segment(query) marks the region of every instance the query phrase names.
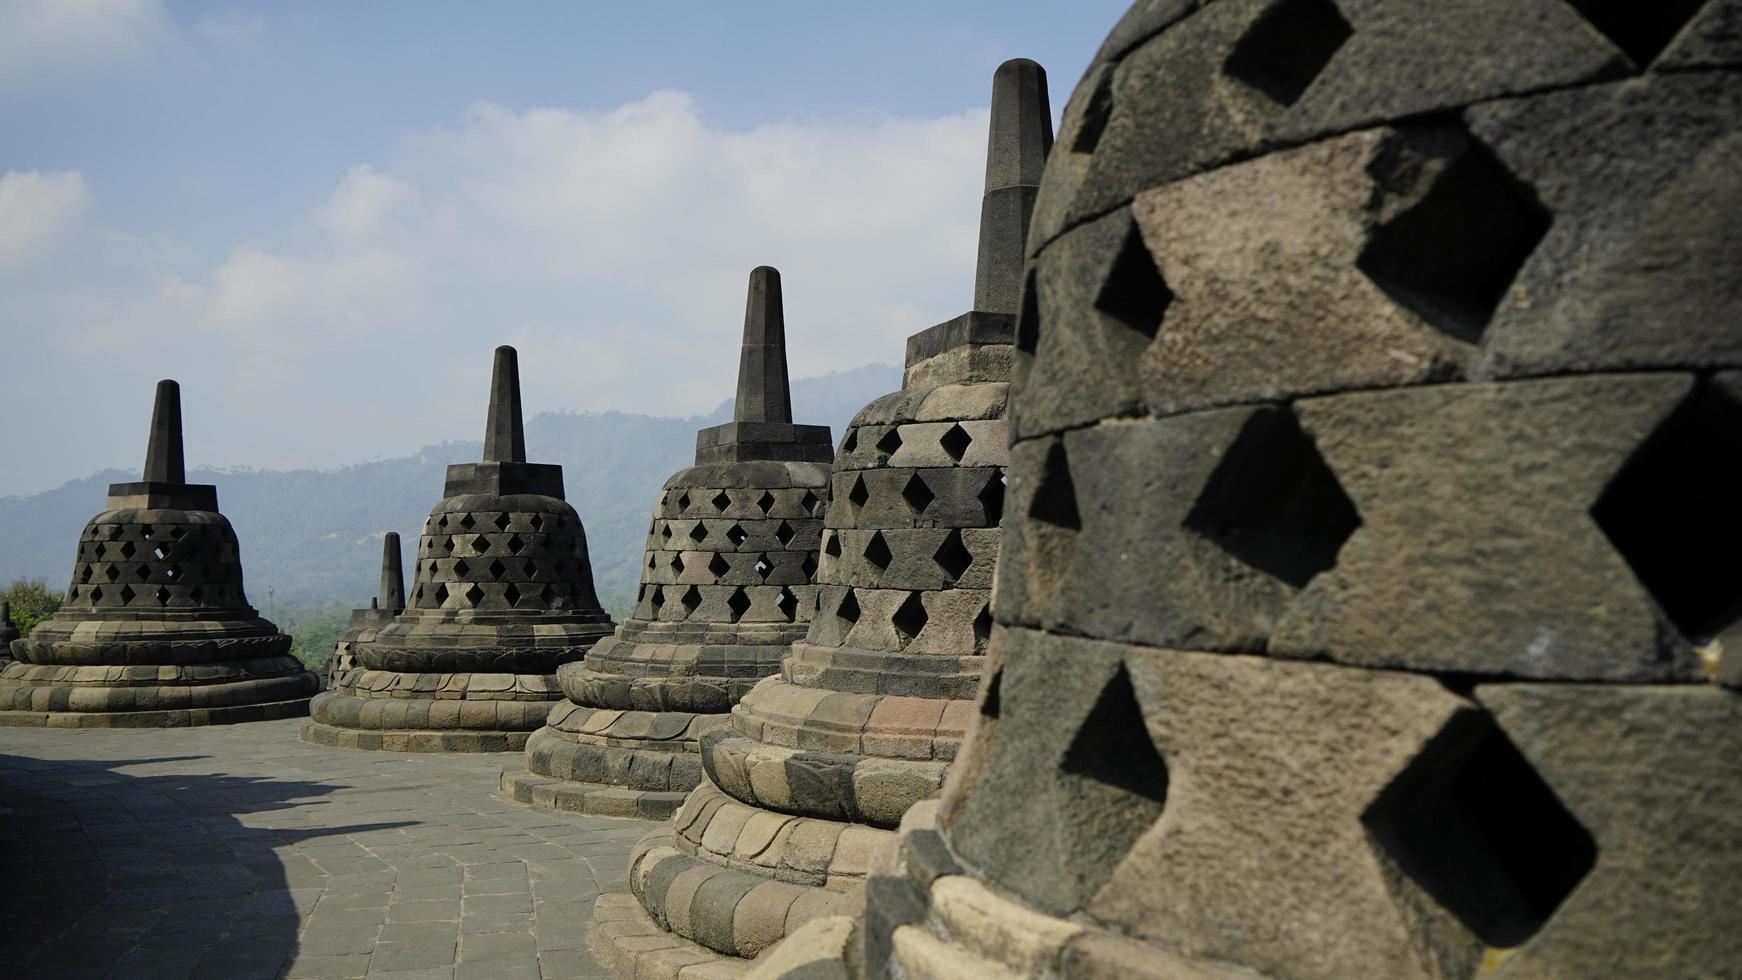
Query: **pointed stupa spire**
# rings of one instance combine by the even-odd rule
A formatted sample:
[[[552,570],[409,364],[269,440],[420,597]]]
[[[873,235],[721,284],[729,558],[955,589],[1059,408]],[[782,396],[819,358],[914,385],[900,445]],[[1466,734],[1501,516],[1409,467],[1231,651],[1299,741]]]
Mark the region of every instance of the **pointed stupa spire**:
[[[784,342],[784,321],[780,274],[774,267],[760,266],[750,272],[734,417],[736,421],[790,423],[792,416]]]
[[[146,459],[142,479],[145,483],[186,484],[185,471],[179,386],[176,381],[165,379],[157,384]]]
[[[1051,114],[1044,68],[1030,59],[1012,59],[997,67],[993,80],[985,188],[982,205],[974,307],[976,311],[1014,314],[1018,311],[1026,237],[1042,170],[1053,139]]]
[[[383,550],[378,595],[373,607],[397,613],[405,608],[405,588],[402,567],[400,536],[397,532],[386,532],[383,541]]]
[[[484,462],[505,462],[522,463],[526,461],[526,456],[516,349],[505,345],[496,347],[483,457]]]

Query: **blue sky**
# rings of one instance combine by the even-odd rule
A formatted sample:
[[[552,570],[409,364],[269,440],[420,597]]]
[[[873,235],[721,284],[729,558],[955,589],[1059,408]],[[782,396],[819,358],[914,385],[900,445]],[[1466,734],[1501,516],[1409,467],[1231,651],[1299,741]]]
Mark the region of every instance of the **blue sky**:
[[[36,491],[142,455],[151,382],[166,375],[184,381],[190,463],[268,467],[334,465],[399,454],[447,437],[477,437],[490,348],[505,341],[522,346],[528,410],[706,411],[730,393],[745,273],[759,263],[783,268],[795,374],[899,360],[905,335],[963,310],[969,299],[990,73],[1006,57],[1033,57],[1048,69],[1055,114],[1125,3],[311,3],[263,5],[112,0],[0,0],[0,283],[1,417],[28,416],[35,446],[28,471],[0,471],[0,494]]]

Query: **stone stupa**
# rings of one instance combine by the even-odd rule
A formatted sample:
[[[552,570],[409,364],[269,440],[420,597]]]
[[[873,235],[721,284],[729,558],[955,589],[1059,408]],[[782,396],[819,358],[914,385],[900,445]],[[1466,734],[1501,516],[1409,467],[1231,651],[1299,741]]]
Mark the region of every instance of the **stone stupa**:
[[[792,424],[780,275],[774,268],[760,267],[750,273],[734,420],[697,433],[696,466],[677,472],[663,486],[649,529],[635,610],[614,636],[600,642],[583,663],[565,664],[556,675],[568,699],[553,707],[546,726],[528,740],[527,771],[504,773],[502,788],[521,801],[588,813],[665,819],[702,779],[700,739],[730,727],[728,711],[758,681],[777,671],[793,642],[804,637],[815,605],[814,575],[827,501],[832,444],[828,427]]]
[[[1014,60],[995,72],[974,310],[909,337],[903,389],[873,401],[852,420],[834,463],[812,622],[776,676],[763,681],[734,707],[731,728],[704,737],[701,754],[707,777],[669,824],[640,843],[630,857],[629,893],[600,898],[592,938],[593,955],[625,977],[708,959],[730,972],[804,922],[851,908],[878,846],[888,843],[908,806],[937,792],[971,719],[991,624],[989,605],[1005,489],[1007,380],[1013,358],[1025,229],[1052,135],[1043,70],[1032,61]]]
[[[993,647],[975,726],[939,801],[909,812],[898,856],[877,870],[846,964],[870,977],[1469,978],[1742,976],[1742,598],[1731,559],[1742,540],[1742,166],[1742,56],[1737,3],[1228,2],[1136,5],[1115,29],[1070,102],[1036,207],[1023,353],[1013,385],[1010,484]],[[772,954],[794,965],[806,940],[840,941],[833,921]],[[817,959],[803,976],[841,975]]]
[[[319,680],[288,653],[292,640],[247,604],[237,538],[228,520],[219,513],[215,486],[186,483],[178,384],[169,380],[158,382],[142,481],[110,485],[106,510],[90,520],[80,538],[72,580],[61,609],[11,646],[16,661],[0,672],[0,726],[93,727],[176,727],[264,720],[305,714]]]
[[[554,674],[559,666],[580,659],[613,625],[596,598],[583,524],[564,498],[561,466],[527,463],[515,349],[496,348],[483,462],[448,466],[443,499],[433,507],[420,539],[413,590],[406,608],[351,652],[355,665],[314,701],[301,738],[317,744],[397,751],[506,751],[522,749],[560,695]]]
[[[355,667],[355,650],[359,645],[372,641],[380,629],[392,621],[405,607],[405,591],[402,567],[401,540],[398,532],[384,532],[382,557],[377,595],[371,599],[369,607],[352,610],[348,626],[337,639],[325,671],[328,687]]]

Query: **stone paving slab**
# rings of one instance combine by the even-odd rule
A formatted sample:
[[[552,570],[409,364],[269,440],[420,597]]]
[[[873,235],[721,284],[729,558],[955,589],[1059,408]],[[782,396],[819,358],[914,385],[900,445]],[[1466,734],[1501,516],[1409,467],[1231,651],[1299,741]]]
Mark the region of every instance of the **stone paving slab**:
[[[361,752],[311,746],[297,740],[298,719],[221,727],[171,730],[0,730],[0,976],[72,978],[397,978],[587,978],[607,976],[586,950],[594,900],[603,892],[621,891],[630,847],[652,827],[645,821],[592,817],[528,808],[494,796],[501,770],[524,764],[519,754],[444,755]]]

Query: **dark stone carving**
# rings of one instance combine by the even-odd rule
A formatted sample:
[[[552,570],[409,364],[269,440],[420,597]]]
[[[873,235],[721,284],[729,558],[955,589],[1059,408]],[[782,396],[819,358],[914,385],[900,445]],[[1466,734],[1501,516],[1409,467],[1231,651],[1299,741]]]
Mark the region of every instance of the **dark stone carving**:
[[[433,508],[420,536],[412,593],[406,598],[397,582],[398,543],[384,544],[383,592],[374,611],[364,611],[347,669],[335,673],[331,689],[315,698],[301,737],[319,744],[403,751],[507,751],[521,748],[559,696],[556,668],[581,659],[612,628],[595,595],[583,524],[563,496],[561,467],[527,462],[515,349],[499,346],[495,355],[483,461],[448,466],[443,499]],[[405,606],[394,616],[388,602]],[[369,626],[385,614],[391,621]]]
[[[72,580],[61,610],[10,646],[15,659],[0,672],[0,725],[64,727],[175,727],[260,720],[305,714],[319,680],[288,653],[291,640],[249,606],[244,590],[238,542],[229,522],[218,512],[215,486],[186,484],[178,384],[167,379],[158,383],[142,481],[110,485],[106,510],[90,521],[80,538]],[[0,611],[0,643],[11,621]]]

